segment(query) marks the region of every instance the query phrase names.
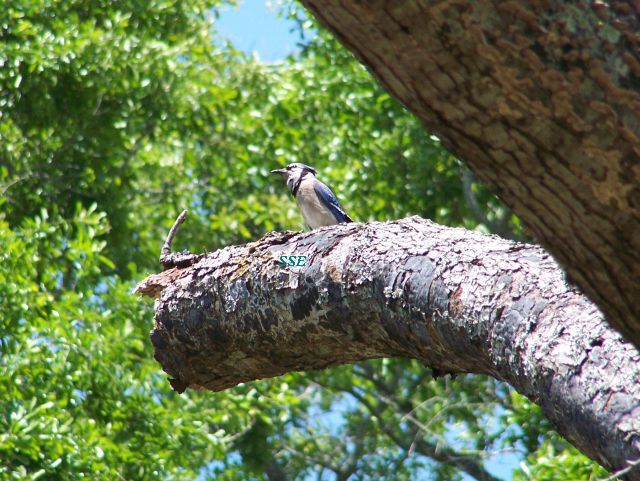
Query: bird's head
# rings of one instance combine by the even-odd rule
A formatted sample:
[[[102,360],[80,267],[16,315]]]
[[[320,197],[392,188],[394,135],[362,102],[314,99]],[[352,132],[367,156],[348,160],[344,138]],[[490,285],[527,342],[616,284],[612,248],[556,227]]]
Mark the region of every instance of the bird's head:
[[[274,174],[278,174],[284,176],[286,179],[287,185],[293,193],[296,184],[306,175],[310,174],[314,176],[318,172],[314,168],[302,163],[292,163],[281,169],[272,170],[271,173]]]
[[[305,164],[299,163],[292,163],[281,169],[276,169],[271,171],[271,173],[283,175],[287,177],[296,177],[308,172],[314,175],[317,173],[316,169],[312,167]]]

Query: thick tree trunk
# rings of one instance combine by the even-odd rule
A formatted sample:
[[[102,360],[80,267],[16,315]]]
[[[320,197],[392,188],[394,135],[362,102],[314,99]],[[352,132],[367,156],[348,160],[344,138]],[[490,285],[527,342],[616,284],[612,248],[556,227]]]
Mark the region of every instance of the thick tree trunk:
[[[402,102],[511,207],[580,287],[602,308],[609,322],[640,347],[640,1],[589,1],[565,2],[557,0],[523,1],[484,0],[462,1],[301,0],[317,18],[327,27],[370,69],[384,87]]]
[[[468,231],[442,227],[416,217],[394,222],[340,225],[303,234],[273,233],[253,244],[229,247],[207,255],[179,257],[180,265],[148,278],[137,287],[137,292],[157,296],[155,325],[152,335],[156,358],[174,379],[172,385],[179,390],[189,387],[219,390],[247,381],[274,376],[293,370],[310,370],[372,358],[389,357],[412,357],[439,371],[485,373],[504,380],[538,404],[563,435],[585,453],[612,471],[624,467],[626,461],[640,458],[640,353],[605,324],[597,307],[566,283],[556,263],[541,248]],[[306,267],[279,267],[281,255],[308,256]],[[635,470],[627,479],[640,480],[640,472]]]

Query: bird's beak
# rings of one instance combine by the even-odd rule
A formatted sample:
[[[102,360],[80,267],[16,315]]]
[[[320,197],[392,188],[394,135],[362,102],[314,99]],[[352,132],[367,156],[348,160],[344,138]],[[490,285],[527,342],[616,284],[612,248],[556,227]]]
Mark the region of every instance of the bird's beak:
[[[272,174],[284,174],[287,172],[283,169],[276,169],[271,171]]]

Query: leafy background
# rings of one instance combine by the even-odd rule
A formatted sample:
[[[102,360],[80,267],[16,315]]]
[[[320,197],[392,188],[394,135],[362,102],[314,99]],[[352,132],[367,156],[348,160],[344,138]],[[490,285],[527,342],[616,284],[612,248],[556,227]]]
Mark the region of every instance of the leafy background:
[[[353,57],[308,18],[297,3],[282,4],[280,13],[294,23],[301,42],[295,53],[278,63],[265,63],[236,49],[217,32],[216,21],[222,4],[215,0],[154,0],[149,2],[85,0],[19,0],[2,5],[0,16],[0,480],[335,480],[482,479],[546,480],[593,479],[606,473],[557,436],[538,408],[506,386],[490,378],[471,375],[434,380],[426,368],[408,360],[382,360],[313,373],[295,373],[217,393],[174,393],[154,359],[148,336],[153,316],[152,305],[130,295],[134,283],[156,269],[160,243],[177,214],[186,207],[191,213],[174,246],[197,252],[254,240],[273,229],[301,229],[301,220],[282,183],[268,175],[270,169],[298,160],[317,166],[352,216],[360,221],[390,219],[417,214],[444,224],[496,232],[512,238],[523,238],[520,222],[396,102],[383,92]],[[497,468],[504,458],[513,469]]]

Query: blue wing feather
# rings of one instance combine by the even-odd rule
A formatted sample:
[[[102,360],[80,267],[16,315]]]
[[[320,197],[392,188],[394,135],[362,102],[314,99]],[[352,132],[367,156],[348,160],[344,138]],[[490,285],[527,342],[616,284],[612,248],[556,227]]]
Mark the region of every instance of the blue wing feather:
[[[331,212],[339,223],[348,222],[353,222],[351,218],[347,215],[341,207],[337,199],[331,190],[326,185],[321,182],[316,180],[314,184],[314,189],[318,197]]]

